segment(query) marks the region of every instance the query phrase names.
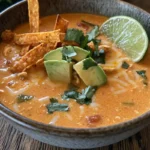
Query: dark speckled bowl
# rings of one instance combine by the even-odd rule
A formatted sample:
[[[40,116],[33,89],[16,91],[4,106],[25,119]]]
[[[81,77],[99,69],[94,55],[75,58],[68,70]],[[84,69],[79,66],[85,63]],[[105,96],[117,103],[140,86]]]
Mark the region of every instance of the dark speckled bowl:
[[[28,135],[40,141],[53,145],[61,147],[72,148],[93,148],[111,144],[117,142],[126,138],[134,134],[150,123],[150,111],[144,114],[137,118],[132,119],[132,120],[111,126],[102,127],[98,128],[84,129],[77,129],[71,128],[57,127],[52,125],[48,125],[37,122],[24,117],[13,112],[1,104],[0,105],[0,112],[10,123],[14,125],[14,127]],[[40,12],[41,16],[51,15],[51,14],[80,12],[85,13],[100,14],[108,16],[123,15],[131,16],[139,21],[145,28],[150,38],[150,14],[136,7],[124,2],[116,0],[40,0]],[[6,29],[13,29],[18,25],[28,20],[27,4],[26,0],[11,7],[0,14],[0,33]]]

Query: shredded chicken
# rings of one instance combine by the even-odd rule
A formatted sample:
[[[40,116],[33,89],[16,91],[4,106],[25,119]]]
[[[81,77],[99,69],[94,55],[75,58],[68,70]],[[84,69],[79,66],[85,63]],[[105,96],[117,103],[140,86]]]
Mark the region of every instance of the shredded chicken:
[[[100,64],[100,65],[104,71],[108,72],[112,72],[116,70],[117,69],[115,65],[111,65],[111,66]]]
[[[27,72],[20,72],[22,73],[18,73],[17,76],[21,78],[27,78]]]
[[[77,86],[78,85],[80,84],[80,79],[76,72],[74,72],[73,75],[73,81],[72,79],[73,84]]]

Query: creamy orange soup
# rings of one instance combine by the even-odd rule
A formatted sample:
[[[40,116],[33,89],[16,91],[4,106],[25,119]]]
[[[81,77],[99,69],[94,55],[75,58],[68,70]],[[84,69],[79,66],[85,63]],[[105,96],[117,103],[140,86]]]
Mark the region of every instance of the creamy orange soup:
[[[149,62],[150,58],[150,48],[147,52],[143,60],[138,63],[133,63],[126,55],[104,36],[102,34],[97,38],[101,39],[101,44],[109,46],[110,48],[109,52],[106,55],[106,62],[105,66],[108,67],[114,65],[116,66],[115,70],[111,71],[106,71],[107,78],[108,80],[106,84],[98,88],[98,89],[92,99],[92,103],[88,105],[84,105],[78,104],[75,100],[71,100],[67,101],[62,99],[61,96],[68,88],[68,85],[64,83],[55,83],[51,81],[48,77],[46,72],[44,66],[37,67],[35,66],[28,70],[26,77],[22,78],[17,73],[13,74],[9,69],[11,62],[18,60],[20,56],[21,47],[17,46],[12,43],[0,43],[0,102],[12,110],[19,114],[31,119],[47,124],[53,124],[57,126],[72,127],[78,128],[87,127],[93,127],[106,126],[126,121],[136,117],[150,110],[150,90],[149,86],[150,72]],[[69,28],[77,28],[84,31],[84,29],[76,25],[82,20],[85,20],[93,23],[101,25],[107,18],[107,17],[88,14],[64,14],[61,16],[70,21]],[[50,103],[49,99],[53,97],[59,99],[59,103],[67,103],[69,106],[69,111],[65,112],[58,111],[51,114],[49,114],[47,110],[46,105]],[[56,17],[55,15],[53,16],[49,16],[41,19],[40,31],[48,31],[53,30],[54,25]],[[16,99],[19,94],[25,94],[34,96],[34,99],[21,103],[17,103]],[[29,24],[24,24],[17,27],[13,32],[20,33],[24,33],[29,32]],[[146,70],[146,75],[148,80],[146,84],[147,85],[143,84],[143,78],[139,75],[137,73],[138,70]],[[127,69],[122,68],[122,64],[125,61],[131,66]],[[87,87],[84,84],[80,84],[80,89]]]

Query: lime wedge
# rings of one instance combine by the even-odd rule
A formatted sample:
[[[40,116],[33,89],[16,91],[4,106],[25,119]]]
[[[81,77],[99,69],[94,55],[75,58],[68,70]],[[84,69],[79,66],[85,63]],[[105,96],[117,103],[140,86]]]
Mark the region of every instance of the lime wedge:
[[[148,37],[145,30],[144,29],[140,23],[134,19],[130,17],[124,16],[114,16],[116,17],[112,17],[105,22],[104,22],[100,28],[100,33],[105,35],[112,41],[117,45],[117,47],[121,48],[126,54],[128,56],[135,62],[137,62],[141,60],[144,56],[144,55],[148,48]]]

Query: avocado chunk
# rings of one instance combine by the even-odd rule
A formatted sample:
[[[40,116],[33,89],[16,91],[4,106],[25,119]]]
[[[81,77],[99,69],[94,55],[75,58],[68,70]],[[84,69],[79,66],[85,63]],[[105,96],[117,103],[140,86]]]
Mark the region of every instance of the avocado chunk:
[[[49,52],[46,54],[45,53],[44,59],[45,61],[50,60],[62,60],[62,54],[61,50],[62,52],[62,47],[61,47],[59,48],[58,48]]]
[[[87,58],[79,62],[73,66],[74,70],[76,71],[79,76],[87,86],[100,86],[106,83],[107,81],[107,77],[105,73],[101,67],[97,65],[95,61],[91,58]]]
[[[78,54],[75,56],[71,58],[75,60],[78,62],[86,58],[90,55],[90,51],[85,50],[77,46],[74,46],[75,52]]]
[[[73,49],[71,48],[73,47],[74,49],[74,50],[77,54],[76,55],[71,57],[72,59],[78,62],[88,57],[90,53],[90,52],[79,47],[75,46],[68,46],[65,47],[69,50]],[[45,61],[50,60],[62,60],[63,58],[63,54],[62,53],[63,47],[59,47],[61,48],[58,48],[47,53],[44,57],[44,59]]]
[[[49,77],[51,81],[63,82],[64,83],[69,83],[71,82],[72,74],[72,63],[68,63],[67,61],[63,60],[47,60],[49,61],[44,61],[44,63],[48,76]]]

